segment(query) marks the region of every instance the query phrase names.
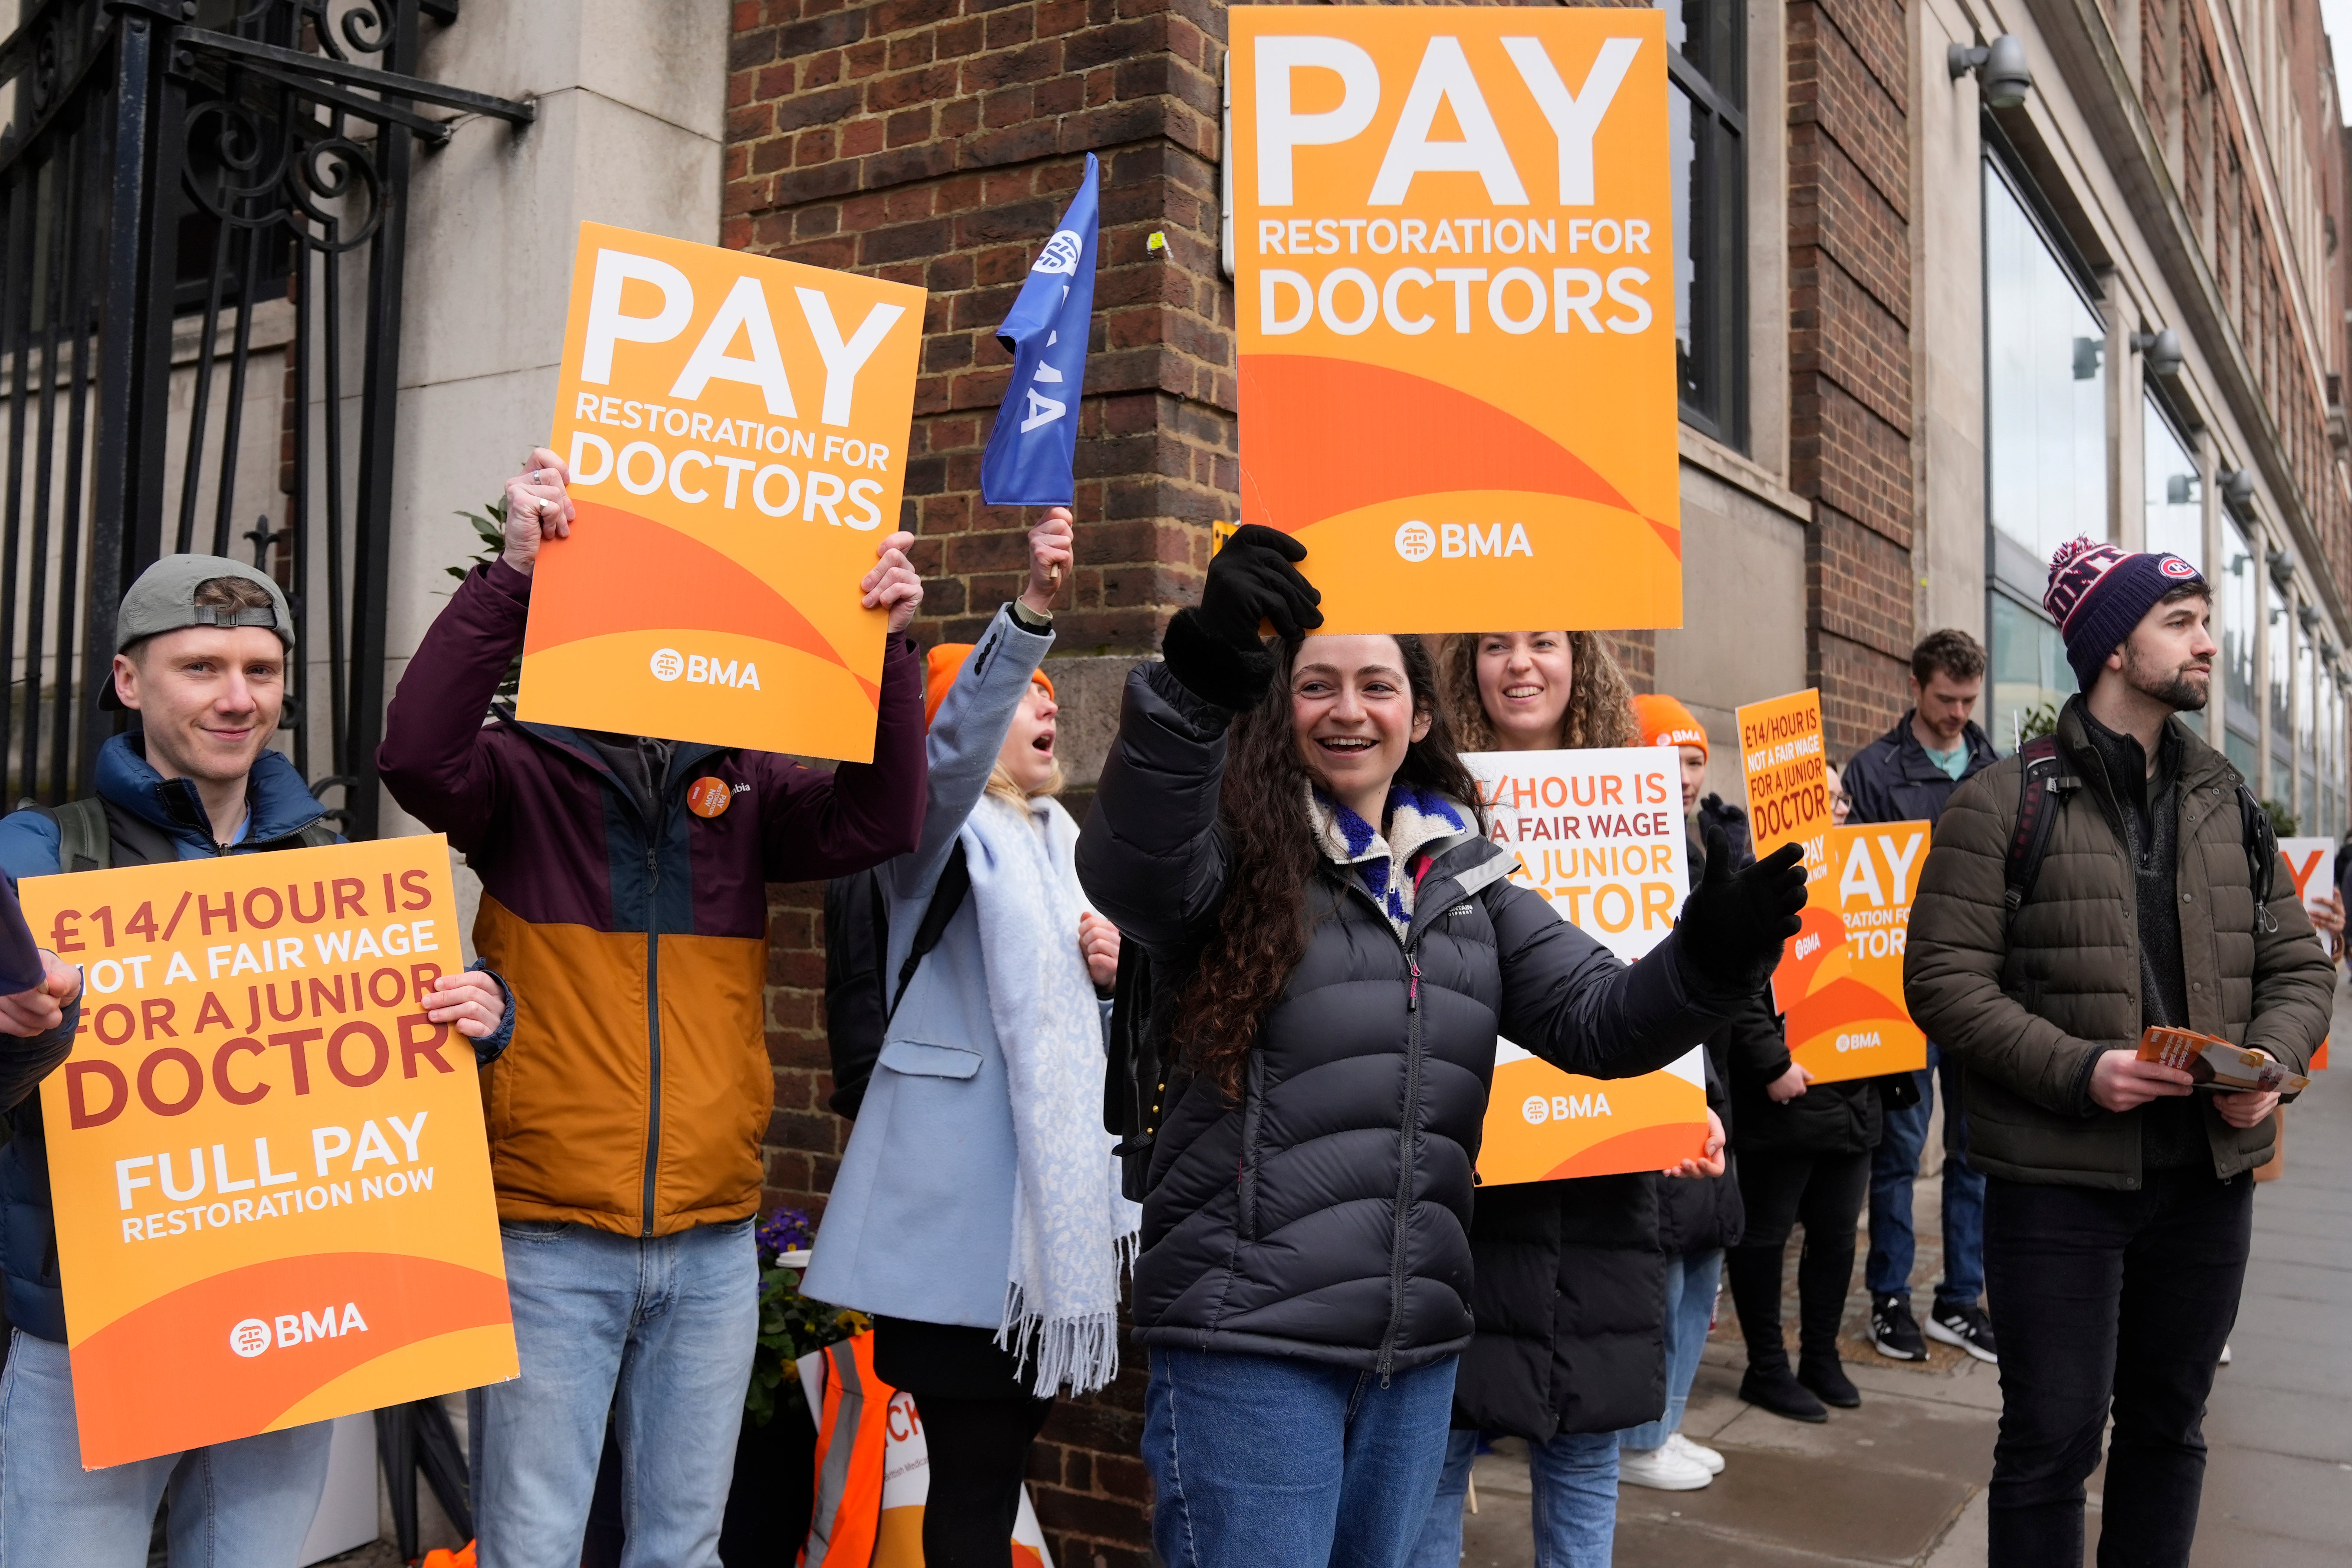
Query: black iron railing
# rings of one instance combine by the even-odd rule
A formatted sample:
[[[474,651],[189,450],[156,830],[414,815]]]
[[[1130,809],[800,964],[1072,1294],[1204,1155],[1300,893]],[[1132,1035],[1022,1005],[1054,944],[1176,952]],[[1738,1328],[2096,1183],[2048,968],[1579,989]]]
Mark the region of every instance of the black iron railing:
[[[16,32],[0,42],[0,655],[7,658],[8,700],[0,705],[0,783],[6,799],[63,800],[84,790],[95,752],[121,721],[95,705],[111,663],[115,605],[131,578],[167,550],[247,554],[287,587],[299,638],[287,728],[294,761],[358,838],[374,834],[378,796],[373,763],[383,700],[384,631],[407,191],[415,143],[438,147],[451,133],[425,107],[530,121],[532,107],[445,87],[415,76],[421,16],[454,22],[457,0],[32,0]]]

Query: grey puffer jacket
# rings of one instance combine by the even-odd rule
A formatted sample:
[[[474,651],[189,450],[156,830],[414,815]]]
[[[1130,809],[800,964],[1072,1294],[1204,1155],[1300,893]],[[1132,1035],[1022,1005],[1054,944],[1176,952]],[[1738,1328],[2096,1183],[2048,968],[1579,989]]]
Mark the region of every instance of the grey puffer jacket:
[[[2074,699],[2061,713],[2057,735],[2063,765],[2049,847],[2031,897],[2010,921],[2004,908],[2006,855],[2019,805],[2021,759],[2006,758],[1959,786],[1939,821],[1913,908],[1906,962],[1906,997],[1916,1024],[1964,1063],[1970,1163],[1989,1173],[2028,1183],[2134,1190],[2142,1183],[2142,1110],[2109,1113],[2088,1099],[2089,1074],[2100,1052],[2137,1047],[2143,1020],[2136,889],[2116,798]],[[2334,973],[2284,864],[2274,880],[2267,930],[2259,930],[2232,765],[2184,725],[2174,725],[2180,741],[2177,885],[2190,1028],[2266,1052],[2300,1073],[2329,1028]],[[2224,1180],[2265,1163],[2274,1144],[2274,1118],[2248,1130],[2231,1129],[2201,1093],[2199,1103],[2217,1175]]]
[[[1611,1079],[1658,1069],[1706,1037],[1732,1003],[1703,994],[1673,938],[1629,970],[1536,895],[1507,882],[1508,857],[1477,833],[1432,844],[1403,938],[1357,880],[1328,866],[1309,890],[1309,945],[1250,1051],[1242,1103],[1232,1104],[1211,1080],[1177,1077],[1152,1150],[1132,1313],[1140,1343],[1226,1352],[1283,1354],[1383,1372],[1431,1363],[1470,1342],[1472,1175],[1499,1030],[1570,1071]],[[1230,710],[1195,698],[1161,664],[1144,664],[1129,678],[1119,730],[1077,848],[1077,873],[1091,900],[1150,954],[1160,996],[1180,995],[1215,926],[1229,868],[1218,807]]]

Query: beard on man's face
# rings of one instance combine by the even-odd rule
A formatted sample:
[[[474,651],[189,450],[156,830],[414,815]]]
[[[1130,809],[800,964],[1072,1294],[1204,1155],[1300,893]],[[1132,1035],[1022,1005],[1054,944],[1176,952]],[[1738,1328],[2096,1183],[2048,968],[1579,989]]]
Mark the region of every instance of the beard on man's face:
[[[2201,711],[2209,702],[2211,669],[2209,662],[2192,660],[2167,666],[2144,657],[2127,642],[2125,647],[2124,677],[2130,688],[2179,711]]]

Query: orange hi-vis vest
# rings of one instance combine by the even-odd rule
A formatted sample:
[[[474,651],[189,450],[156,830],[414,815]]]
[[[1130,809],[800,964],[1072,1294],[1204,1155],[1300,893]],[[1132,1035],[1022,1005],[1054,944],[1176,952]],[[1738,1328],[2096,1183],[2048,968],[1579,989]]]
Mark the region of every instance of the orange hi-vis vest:
[[[879,1520],[885,1462],[887,1410],[895,1391],[876,1375],[873,1361],[874,1333],[869,1330],[825,1348],[824,1392],[817,1439],[814,1507],[811,1530],[799,1560],[803,1568],[866,1568],[872,1561]]]

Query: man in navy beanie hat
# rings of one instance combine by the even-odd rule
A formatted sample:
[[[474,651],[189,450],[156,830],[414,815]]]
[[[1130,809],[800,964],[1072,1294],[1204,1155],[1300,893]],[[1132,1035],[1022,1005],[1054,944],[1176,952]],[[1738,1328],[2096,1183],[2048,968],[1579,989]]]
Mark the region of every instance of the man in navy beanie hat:
[[[1989,1499],[1989,1568],[2083,1563],[2085,1489],[2112,1410],[2099,1563],[2185,1566],[2194,1540],[2205,1458],[2201,1419],[2218,1360],[2235,1317],[2251,1241],[2252,1173],[2274,1150],[2276,1093],[2192,1093],[2189,1073],[2137,1059],[2144,1029],[2163,1025],[2224,1037],[2303,1073],[2328,1026],[2334,973],[2237,771],[2175,714],[2205,708],[2215,655],[2209,585],[2189,561],[2076,539],[2054,556],[2045,599],[2083,689],[2061,710],[2053,746],[2036,742],[1959,786],[1940,819],[1916,894],[1906,949],[1906,991],[1914,1021],[1964,1065],[1970,1161],[1986,1177],[1984,1278],[2000,1348],[2003,1405]],[[2011,839],[2027,800],[2047,817],[2042,852],[2009,875]]]

